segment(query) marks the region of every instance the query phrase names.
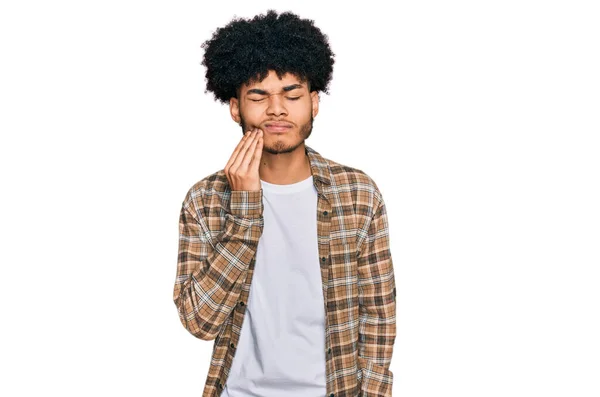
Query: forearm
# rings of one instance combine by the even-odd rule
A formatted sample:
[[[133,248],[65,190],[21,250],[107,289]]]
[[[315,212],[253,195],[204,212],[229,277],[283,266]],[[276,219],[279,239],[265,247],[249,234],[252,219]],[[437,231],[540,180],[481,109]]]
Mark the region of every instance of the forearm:
[[[178,276],[175,284],[174,299],[182,323],[189,332],[200,339],[210,340],[215,338],[224,322],[239,300],[242,284],[246,277],[249,266],[255,254],[264,223],[262,216],[262,191],[233,191],[230,209],[226,216],[224,227],[211,246],[206,240],[201,225],[190,210],[182,207],[180,219],[180,240],[178,262]]]
[[[382,198],[380,197],[369,225],[367,235],[360,250],[358,262],[359,318],[358,362],[359,370],[359,380],[361,384],[361,396],[368,397],[378,397],[391,396],[393,380],[393,374],[390,368],[396,334],[396,291],[394,270],[389,241],[389,234],[386,209]]]

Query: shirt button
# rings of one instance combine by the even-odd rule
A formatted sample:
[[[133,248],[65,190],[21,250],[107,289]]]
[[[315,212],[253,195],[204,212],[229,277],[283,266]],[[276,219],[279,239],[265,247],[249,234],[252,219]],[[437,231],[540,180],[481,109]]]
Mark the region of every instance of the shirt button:
[[[223,386],[221,382],[220,381],[218,385],[220,389],[223,389]]]
[[[241,301],[240,300],[239,305],[243,307],[245,305],[243,301]]]
[[[328,215],[328,211],[324,211],[323,214],[323,215],[327,216]]]
[[[231,343],[230,346],[231,348],[235,348],[235,347],[234,343]]]
[[[329,348],[327,353],[330,354],[331,354],[331,350],[332,352],[331,348]]]
[[[322,257],[321,259],[323,263],[324,262],[326,261],[326,257]]]
[[[330,397],[334,397],[334,393],[332,393],[328,396]]]

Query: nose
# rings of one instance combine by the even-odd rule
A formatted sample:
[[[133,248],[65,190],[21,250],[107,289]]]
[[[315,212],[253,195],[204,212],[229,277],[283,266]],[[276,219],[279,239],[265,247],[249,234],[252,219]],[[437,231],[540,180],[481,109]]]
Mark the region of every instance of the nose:
[[[268,99],[268,103],[267,114],[274,116],[287,115],[287,111],[283,99],[283,93],[281,94],[274,94],[270,95]]]

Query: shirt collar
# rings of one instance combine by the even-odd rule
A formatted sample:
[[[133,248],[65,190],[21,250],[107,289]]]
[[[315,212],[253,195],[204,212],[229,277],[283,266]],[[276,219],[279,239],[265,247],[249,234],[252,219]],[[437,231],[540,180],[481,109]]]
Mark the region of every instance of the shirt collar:
[[[329,165],[326,159],[323,157],[315,150],[305,144],[305,152],[308,157],[310,163],[311,173],[314,178],[318,179],[324,183],[331,184],[331,173]]]

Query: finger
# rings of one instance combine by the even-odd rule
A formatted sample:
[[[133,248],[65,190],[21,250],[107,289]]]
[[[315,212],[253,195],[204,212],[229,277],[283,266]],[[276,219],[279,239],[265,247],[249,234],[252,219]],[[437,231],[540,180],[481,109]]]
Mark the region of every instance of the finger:
[[[253,159],[250,165],[251,169],[254,171],[258,172],[262,155],[263,149],[263,139],[262,132],[261,130],[257,139],[257,143],[255,147]]]
[[[249,170],[254,156],[255,148],[258,141],[259,131],[258,129],[253,135],[253,138],[248,147],[243,157],[240,167],[241,170],[245,171]]]
[[[237,155],[243,146],[243,145],[247,140],[251,133],[254,129],[250,129],[244,133],[244,135],[240,140],[236,146],[231,156],[230,156],[229,160],[227,164],[228,165],[232,164],[234,162]]]
[[[250,129],[252,130],[248,130],[240,140],[234,151],[230,157],[227,163],[225,168],[231,167],[235,162],[239,154],[242,150],[245,144],[250,138],[254,129]]]
[[[244,160],[249,147],[255,139],[256,132],[252,131],[248,138],[245,142],[240,150],[237,155],[235,160],[231,166],[232,170],[237,170],[249,162]]]

